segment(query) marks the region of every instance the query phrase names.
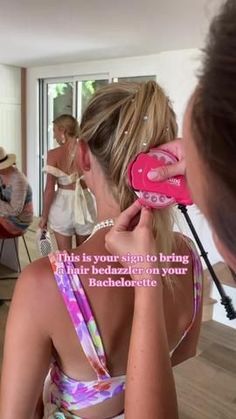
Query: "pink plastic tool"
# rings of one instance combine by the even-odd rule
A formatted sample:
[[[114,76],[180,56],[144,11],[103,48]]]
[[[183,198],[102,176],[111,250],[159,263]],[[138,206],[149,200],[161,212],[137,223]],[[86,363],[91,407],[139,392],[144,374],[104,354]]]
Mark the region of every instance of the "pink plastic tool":
[[[128,176],[130,185],[134,190],[139,199],[140,203],[151,208],[163,208],[175,204],[190,205],[193,203],[190,196],[185,177],[180,175],[168,179],[164,181],[150,181],[147,176],[147,173],[153,169],[166,165],[172,164],[177,162],[177,158],[169,152],[156,148],[151,150],[147,153],[140,153],[133,162],[131,162],[128,168]]]

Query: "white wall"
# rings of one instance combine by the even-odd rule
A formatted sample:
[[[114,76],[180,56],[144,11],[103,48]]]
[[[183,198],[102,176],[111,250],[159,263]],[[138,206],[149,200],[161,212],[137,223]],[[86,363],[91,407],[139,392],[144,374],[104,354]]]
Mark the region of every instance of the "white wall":
[[[8,153],[16,153],[18,167],[21,168],[21,160],[22,162],[21,149],[21,68],[4,65],[0,65],[0,145],[4,147]]]
[[[201,55],[200,51],[195,49],[196,50],[185,50],[168,52],[164,52],[159,55],[160,63],[157,74],[157,80],[164,89],[172,101],[177,117],[179,128],[179,134],[182,135],[182,125],[184,112],[188,101],[197,83],[197,73],[201,63]]]
[[[211,296],[212,298],[217,300],[218,302],[218,303],[214,305],[213,312],[213,320],[215,320],[225,325],[233,328],[236,329],[236,320],[229,320],[226,316],[226,312],[224,307],[219,301],[220,300],[218,291],[217,290],[215,284],[212,289]],[[224,290],[225,290],[227,297],[228,295],[231,299],[235,310],[236,308],[236,289],[233,287],[228,286],[224,286]]]
[[[197,74],[199,70],[201,61],[201,53],[197,50],[187,50],[181,51],[164,52],[159,55],[160,64],[157,74],[157,80],[165,90],[169,96],[173,104],[174,109],[176,113],[179,127],[179,136],[182,132],[183,118],[185,109],[188,101],[197,83]],[[204,247],[208,251],[210,260],[213,264],[222,259],[215,247],[212,238],[211,233],[206,220],[199,212],[198,208],[196,206],[188,207],[188,212],[191,218]],[[180,211],[176,210],[178,225],[176,229],[181,231],[190,236],[192,235],[187,224]]]

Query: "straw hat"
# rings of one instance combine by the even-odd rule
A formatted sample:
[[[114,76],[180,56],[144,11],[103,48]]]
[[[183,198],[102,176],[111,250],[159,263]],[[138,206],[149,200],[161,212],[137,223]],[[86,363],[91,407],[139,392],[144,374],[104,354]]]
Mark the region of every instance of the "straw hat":
[[[2,147],[0,147],[0,170],[3,169],[5,169],[12,166],[16,161],[16,155],[14,154],[6,154],[6,152],[4,148]]]

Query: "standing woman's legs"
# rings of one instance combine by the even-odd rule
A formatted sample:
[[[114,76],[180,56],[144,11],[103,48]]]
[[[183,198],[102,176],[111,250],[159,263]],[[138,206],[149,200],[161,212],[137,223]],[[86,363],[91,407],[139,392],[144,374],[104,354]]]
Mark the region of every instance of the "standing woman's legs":
[[[90,235],[85,235],[81,236],[83,235],[77,235],[76,233],[76,246],[80,246],[89,236]]]
[[[79,246],[86,240],[89,238],[93,231],[94,225],[93,223],[87,223],[83,225],[80,225],[76,224],[75,229],[76,241],[76,245]]]
[[[58,250],[68,250],[72,249],[72,236],[66,236],[54,231],[53,232],[55,236],[58,248]]]
[[[72,250],[72,238],[74,233],[73,222],[74,196],[74,190],[69,189],[65,189],[59,188],[57,192],[56,196],[51,206],[48,218],[48,224],[50,228],[54,233],[58,248],[58,250]]]

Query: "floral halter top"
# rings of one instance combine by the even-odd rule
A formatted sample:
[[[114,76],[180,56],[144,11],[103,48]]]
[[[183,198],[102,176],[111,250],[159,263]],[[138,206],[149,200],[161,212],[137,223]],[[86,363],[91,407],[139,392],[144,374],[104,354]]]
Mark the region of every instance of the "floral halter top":
[[[71,378],[61,371],[55,360],[53,364],[47,379],[47,399],[45,402],[45,408],[48,414],[43,417],[47,419],[80,418],[70,413],[70,412],[93,406],[115,396],[124,391],[125,387],[125,375],[117,377],[111,377],[107,368],[105,353],[98,327],[95,320],[87,297],[84,291],[83,286],[77,274],[68,274],[68,268],[74,268],[73,263],[58,257],[60,252],[50,253],[49,257],[55,279],[75,329],[78,339],[87,358],[97,376],[97,380],[91,381],[80,381]],[[189,238],[184,237],[188,246],[191,250],[193,265],[194,305],[192,319],[175,348],[171,351],[170,356],[180,344],[192,327],[198,310],[201,304],[203,271],[200,259],[193,242]]]

